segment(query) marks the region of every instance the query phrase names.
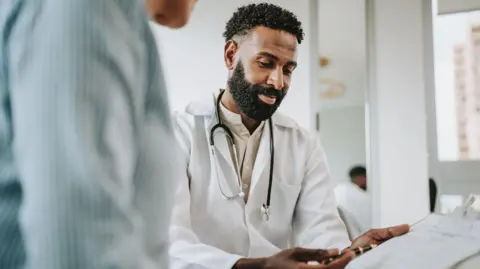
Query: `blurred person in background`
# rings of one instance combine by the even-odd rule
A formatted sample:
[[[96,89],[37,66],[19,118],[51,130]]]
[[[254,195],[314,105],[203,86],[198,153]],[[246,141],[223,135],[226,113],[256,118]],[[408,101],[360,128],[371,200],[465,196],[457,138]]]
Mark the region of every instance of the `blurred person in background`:
[[[354,166],[349,172],[349,176],[352,183],[356,185],[360,188],[365,191],[367,190],[367,175],[366,168],[363,166]]]
[[[175,154],[178,150],[173,135],[165,86],[155,41],[150,29],[145,9],[153,21],[172,28],[179,28],[186,24],[196,0],[106,0],[83,0],[79,1],[57,0],[30,1],[22,0],[1,0],[0,6],[0,269],[35,268],[45,269],[148,268],[168,268],[168,226],[178,172]]]

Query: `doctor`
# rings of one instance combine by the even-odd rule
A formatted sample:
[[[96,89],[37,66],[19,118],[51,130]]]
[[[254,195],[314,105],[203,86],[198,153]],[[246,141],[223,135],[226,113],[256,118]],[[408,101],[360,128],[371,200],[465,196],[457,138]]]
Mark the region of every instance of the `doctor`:
[[[243,268],[343,268],[352,258],[351,252],[330,265],[307,265],[307,261],[319,260],[335,254],[335,249],[342,250],[371,243],[379,243],[408,231],[407,225],[384,229],[369,231],[351,243],[338,213],[324,152],[316,134],[310,133],[287,116],[275,112],[288,92],[293,74],[297,65],[297,46],[302,42],[304,34],[300,23],[294,14],[273,4],[261,3],[240,7],[226,24],[224,54],[224,59],[228,72],[227,88],[207,97],[205,102],[191,103],[184,112],[176,113],[174,117],[178,139],[183,149],[185,176],[180,179],[170,230],[172,268],[209,268],[214,269]]]

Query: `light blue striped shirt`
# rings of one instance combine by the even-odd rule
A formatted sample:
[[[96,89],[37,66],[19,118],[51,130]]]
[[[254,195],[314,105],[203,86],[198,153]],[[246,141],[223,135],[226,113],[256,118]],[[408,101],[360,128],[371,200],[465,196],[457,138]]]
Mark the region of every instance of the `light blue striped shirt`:
[[[146,268],[164,268],[168,266],[168,226],[178,172],[176,158],[177,147],[171,127],[166,91],[155,43],[146,18],[142,1],[121,0],[0,0],[0,269],[35,268],[45,269]]]

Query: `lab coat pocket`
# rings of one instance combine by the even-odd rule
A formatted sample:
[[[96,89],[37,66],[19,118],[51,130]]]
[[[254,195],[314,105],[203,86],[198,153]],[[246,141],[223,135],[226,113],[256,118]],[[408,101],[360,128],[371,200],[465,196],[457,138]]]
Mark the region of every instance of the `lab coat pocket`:
[[[265,233],[273,244],[280,248],[286,248],[288,243],[286,239],[287,239],[290,233],[293,214],[301,189],[301,185],[292,185],[275,181],[272,187],[272,192],[270,208],[271,214],[270,219],[267,223]]]

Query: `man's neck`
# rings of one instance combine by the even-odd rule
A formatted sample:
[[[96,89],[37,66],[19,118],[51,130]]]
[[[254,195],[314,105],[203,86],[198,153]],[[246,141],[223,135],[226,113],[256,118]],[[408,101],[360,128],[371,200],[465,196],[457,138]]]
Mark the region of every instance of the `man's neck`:
[[[250,118],[244,114],[240,111],[239,107],[233,98],[228,90],[226,90],[222,96],[221,100],[220,100],[224,107],[230,111],[234,113],[238,114],[241,116],[242,122],[249,131],[252,134],[260,124],[261,122]]]
[[[253,120],[248,117],[242,113],[240,113],[242,120],[242,122],[249,131],[251,135],[252,134],[260,124],[262,122],[254,120]]]

